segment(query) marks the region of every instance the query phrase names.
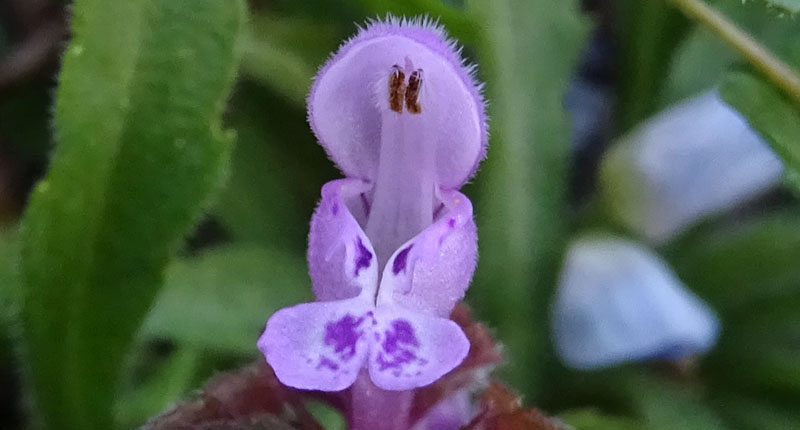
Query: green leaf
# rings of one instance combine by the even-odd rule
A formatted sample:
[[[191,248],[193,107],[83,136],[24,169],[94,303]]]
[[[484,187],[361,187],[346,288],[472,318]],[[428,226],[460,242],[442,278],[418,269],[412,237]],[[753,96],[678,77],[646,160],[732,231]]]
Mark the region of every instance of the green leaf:
[[[73,37],[63,57],[54,121],[58,144],[48,176],[37,185],[24,219],[22,265],[25,298],[23,312],[27,344],[27,355],[37,399],[47,428],[62,430],[106,430],[113,427],[111,407],[121,363],[138,326],[157,292],[168,258],[224,176],[233,137],[221,130],[220,115],[234,78],[237,60],[237,42],[245,11],[242,0],[135,0],[120,2],[77,0],[73,8]]]
[[[800,413],[796,409],[796,404],[793,403],[784,408],[765,403],[762,399],[726,396],[716,403],[727,421],[735,424],[737,429],[747,430],[800,429]]]
[[[698,394],[670,382],[654,378],[644,374],[630,376],[626,381],[635,412],[640,416],[648,430],[672,430],[676,429],[689,430],[723,430],[727,428],[713,411],[700,402]]]
[[[491,0],[473,0],[467,3],[478,22],[483,23],[478,52],[489,101],[492,136],[490,155],[478,176],[480,201],[476,206],[481,234],[481,259],[469,300],[498,330],[498,338],[504,341],[510,359],[505,369],[515,384],[525,380],[528,386],[516,386],[530,394],[542,388],[542,375],[535,374],[542,364],[541,355],[549,343],[546,327],[547,304],[558,266],[564,238],[565,186],[569,148],[569,123],[562,104],[569,76],[574,68],[586,29],[574,2]]]
[[[740,219],[735,223],[704,227],[681,239],[668,250],[669,259],[682,280],[706,300],[720,314],[722,330],[717,345],[704,360],[703,374],[715,391],[731,390],[760,395],[780,397],[787,392],[800,393],[800,347],[797,342],[800,331],[800,267],[796,262],[800,254],[800,213],[794,208],[752,219]]]
[[[729,73],[722,84],[721,92],[724,100],[745,116],[748,122],[770,145],[783,160],[787,169],[795,176],[800,170],[800,107],[782,94],[779,90],[769,83],[747,71],[737,70]],[[797,186],[795,181],[787,181],[790,185]]]
[[[620,18],[619,30],[620,56],[619,62],[620,68],[618,82],[620,99],[618,103],[617,121],[620,132],[624,132],[657,111],[657,97],[663,89],[670,61],[689,27],[687,19],[666,1],[660,0],[625,0],[619,2]]]
[[[695,26],[677,47],[668,71],[658,107],[663,108],[704,91],[718,86],[720,81],[731,65],[742,59],[733,48],[704,26]],[[718,11],[764,45],[773,48],[783,40],[791,37],[797,30],[792,20],[777,18],[758,2],[749,1],[745,2],[726,0],[709,1]]]
[[[733,315],[723,315],[723,331],[717,346],[705,360],[705,375],[715,390],[722,392],[738,392],[749,395],[755,395],[762,399],[800,398],[800,345],[797,340],[800,333],[800,314],[796,311],[800,306],[800,294],[791,300],[785,299],[765,305],[753,305],[749,311],[743,311]]]
[[[800,12],[800,0],[767,0],[767,2],[770,6],[778,8],[790,13],[795,13]]]
[[[179,349],[171,354],[157,372],[149,378],[135,390],[122,397],[116,407],[116,418],[121,428],[135,428],[151,417],[165,410],[167,406],[175,403],[192,388],[192,384],[196,382],[196,375],[200,366],[201,352],[192,348],[179,347]]]
[[[141,335],[147,338],[166,338],[194,348],[252,356],[257,354],[256,341],[267,319],[277,310],[283,307],[312,300],[310,283],[304,258],[283,252],[250,246],[230,246],[209,251],[198,257],[173,263],[168,269],[164,288],[143,327]]]
[[[312,400],[304,403],[304,406],[314,418],[326,430],[347,430],[347,425],[346,420],[340,411],[323,402]]]
[[[604,414],[599,411],[591,409],[582,409],[578,410],[569,411],[559,414],[559,418],[576,430],[640,430],[643,428],[642,424],[629,418],[612,416]]]
[[[242,67],[242,73],[266,85],[291,102],[299,106],[304,106],[309,87],[317,68],[337,45],[340,38],[333,27],[327,23],[316,22],[311,20],[285,16],[280,18],[263,14],[251,20],[244,41]]]
[[[750,314],[755,303],[782,300],[800,294],[800,268],[797,264],[797,259],[800,254],[800,212],[796,209],[789,209],[769,216],[741,221],[733,225],[720,225],[701,229],[673,244],[667,252],[668,258],[682,280],[722,313],[737,311]]]
[[[242,241],[266,244],[280,243],[287,248],[302,251],[305,247],[308,230],[308,215],[319,193],[317,188],[311,200],[302,198],[297,191],[299,173],[308,167],[299,163],[288,154],[283,153],[279,147],[280,139],[247,119],[243,122],[234,117],[231,122],[237,129],[237,144],[232,155],[232,170],[226,187],[219,196],[213,211],[214,216],[224,225],[226,231],[234,241]]]
[[[237,142],[232,158],[232,169],[228,184],[220,195],[213,212],[235,242],[253,242],[271,246],[279,243],[281,248],[304,253],[306,248],[309,220],[320,195],[320,188],[323,183],[340,175],[317,144],[305,118],[305,110],[251,82],[240,82],[226,118],[237,131]],[[265,116],[265,106],[269,106],[269,114]]]
[[[478,19],[470,14],[465,13],[458,8],[444,3],[440,0],[357,0],[367,15],[385,16],[387,13],[405,17],[424,16],[432,18],[444,25],[449,34],[465,44],[473,43],[477,41],[479,30]]]

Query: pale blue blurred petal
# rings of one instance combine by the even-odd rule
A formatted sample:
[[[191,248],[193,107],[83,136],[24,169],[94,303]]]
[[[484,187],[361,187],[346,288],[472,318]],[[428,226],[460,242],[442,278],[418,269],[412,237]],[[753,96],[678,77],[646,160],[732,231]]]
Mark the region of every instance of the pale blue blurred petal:
[[[669,239],[702,218],[731,208],[760,194],[779,183],[783,167],[781,161],[750,127],[740,115],[721,100],[717,91],[713,90],[681,103],[655,116],[624,137],[609,153],[603,163],[603,189],[615,214],[632,229],[650,240],[658,243]]]
[[[633,242],[611,236],[593,236],[580,239],[571,245],[562,271],[552,312],[552,329],[557,352],[564,363],[571,367],[582,369],[600,368],[626,362],[657,358],[674,359],[705,352],[714,345],[719,329],[719,323],[713,311],[681,283],[669,268],[654,252]]]

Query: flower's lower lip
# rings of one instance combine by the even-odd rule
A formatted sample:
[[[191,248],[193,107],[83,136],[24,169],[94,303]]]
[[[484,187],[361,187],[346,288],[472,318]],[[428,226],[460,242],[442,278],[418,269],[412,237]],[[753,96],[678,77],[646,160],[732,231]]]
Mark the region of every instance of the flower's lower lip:
[[[389,390],[406,390],[429,384],[457,366],[466,356],[470,344],[460,326],[446,318],[427,315],[390,304],[375,307],[368,296],[338,301],[306,303],[283,309],[271,317],[259,342],[260,348],[283,383],[297,388],[336,391],[349,387],[363,368],[367,368],[371,378],[377,386]]]

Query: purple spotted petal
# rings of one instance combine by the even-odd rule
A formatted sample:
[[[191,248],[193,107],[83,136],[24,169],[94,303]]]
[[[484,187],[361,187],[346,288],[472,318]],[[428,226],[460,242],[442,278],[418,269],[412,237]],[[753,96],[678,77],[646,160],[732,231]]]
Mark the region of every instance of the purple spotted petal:
[[[427,21],[391,19],[387,22],[373,22],[344,44],[317,74],[308,99],[309,122],[317,137],[331,158],[347,176],[376,181],[382,141],[387,135],[381,129],[394,113],[390,108],[386,82],[397,64],[407,80],[414,71],[420,70],[422,79],[418,101],[422,111],[417,115],[410,114],[405,102],[400,101],[400,112],[404,118],[423,117],[424,127],[408,126],[414,130],[407,138],[423,138],[425,144],[435,149],[436,184],[447,189],[458,188],[473,174],[484,155],[488,138],[483,99],[470,67],[464,64],[454,43],[447,38],[442,28]],[[404,139],[392,131],[391,137]]]
[[[477,234],[472,215],[472,205],[467,197],[456,191],[442,191],[440,195],[443,206],[438,210],[436,222],[404,244],[392,256],[384,269],[379,290],[378,304],[387,303],[396,303],[406,308],[443,317],[448,317],[454,306],[462,299],[472,277],[477,261]]]
[[[369,373],[374,384],[382,389],[391,390],[406,390],[427,385],[435,381],[458,365],[466,356],[469,350],[469,341],[458,325],[450,320],[409,311],[397,306],[383,306],[376,309],[375,316],[378,321],[369,358]]]
[[[374,326],[373,307],[369,300],[359,297],[350,300],[306,303],[282,309],[270,318],[259,341],[258,346],[282,383],[295,388],[328,391],[340,391],[352,385],[364,363],[369,351],[369,337]]]
[[[312,218],[308,252],[309,270],[314,291],[319,300],[338,300],[355,297],[366,290],[374,295],[378,280],[378,266],[373,248],[359,224],[358,220],[365,220],[368,209],[366,194],[370,189],[370,185],[364,181],[353,179],[341,179],[326,183],[322,189],[322,199]]]

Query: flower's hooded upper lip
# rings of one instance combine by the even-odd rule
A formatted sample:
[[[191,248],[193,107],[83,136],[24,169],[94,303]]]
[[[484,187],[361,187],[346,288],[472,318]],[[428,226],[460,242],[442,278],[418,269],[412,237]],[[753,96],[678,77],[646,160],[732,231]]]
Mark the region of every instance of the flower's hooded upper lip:
[[[307,100],[309,124],[330,158],[334,161],[346,176],[370,180],[374,180],[374,170],[376,166],[378,147],[375,137],[379,135],[379,121],[374,119],[367,124],[362,122],[363,118],[339,117],[333,122],[347,128],[349,136],[358,136],[344,146],[327,126],[328,122],[320,119],[322,115],[340,115],[344,112],[361,109],[354,104],[352,109],[342,109],[341,104],[335,109],[326,109],[324,113],[315,110],[320,92],[330,90],[326,78],[336,66],[358,50],[378,39],[405,39],[414,46],[419,55],[435,56],[452,77],[467,96],[463,100],[463,107],[453,106],[464,125],[453,124],[453,133],[465,128],[467,124],[476,123],[476,135],[469,134],[457,144],[461,147],[440,148],[439,186],[448,189],[457,189],[473,176],[481,160],[485,158],[488,141],[488,128],[481,83],[475,78],[475,67],[464,63],[460,56],[460,49],[453,40],[448,38],[443,28],[435,22],[425,18],[419,18],[411,20],[388,17],[386,21],[372,21],[354,37],[345,42],[320,70],[315,79]],[[351,88],[361,88],[366,93],[371,91],[371,81],[389,71],[392,63],[402,63],[403,58],[392,58],[378,70],[374,70],[366,77],[355,74],[351,78],[359,81]],[[364,103],[372,97],[364,98],[352,93],[337,97],[337,103]],[[449,94],[449,103],[454,103],[453,94]],[[474,143],[466,142],[474,138]]]

